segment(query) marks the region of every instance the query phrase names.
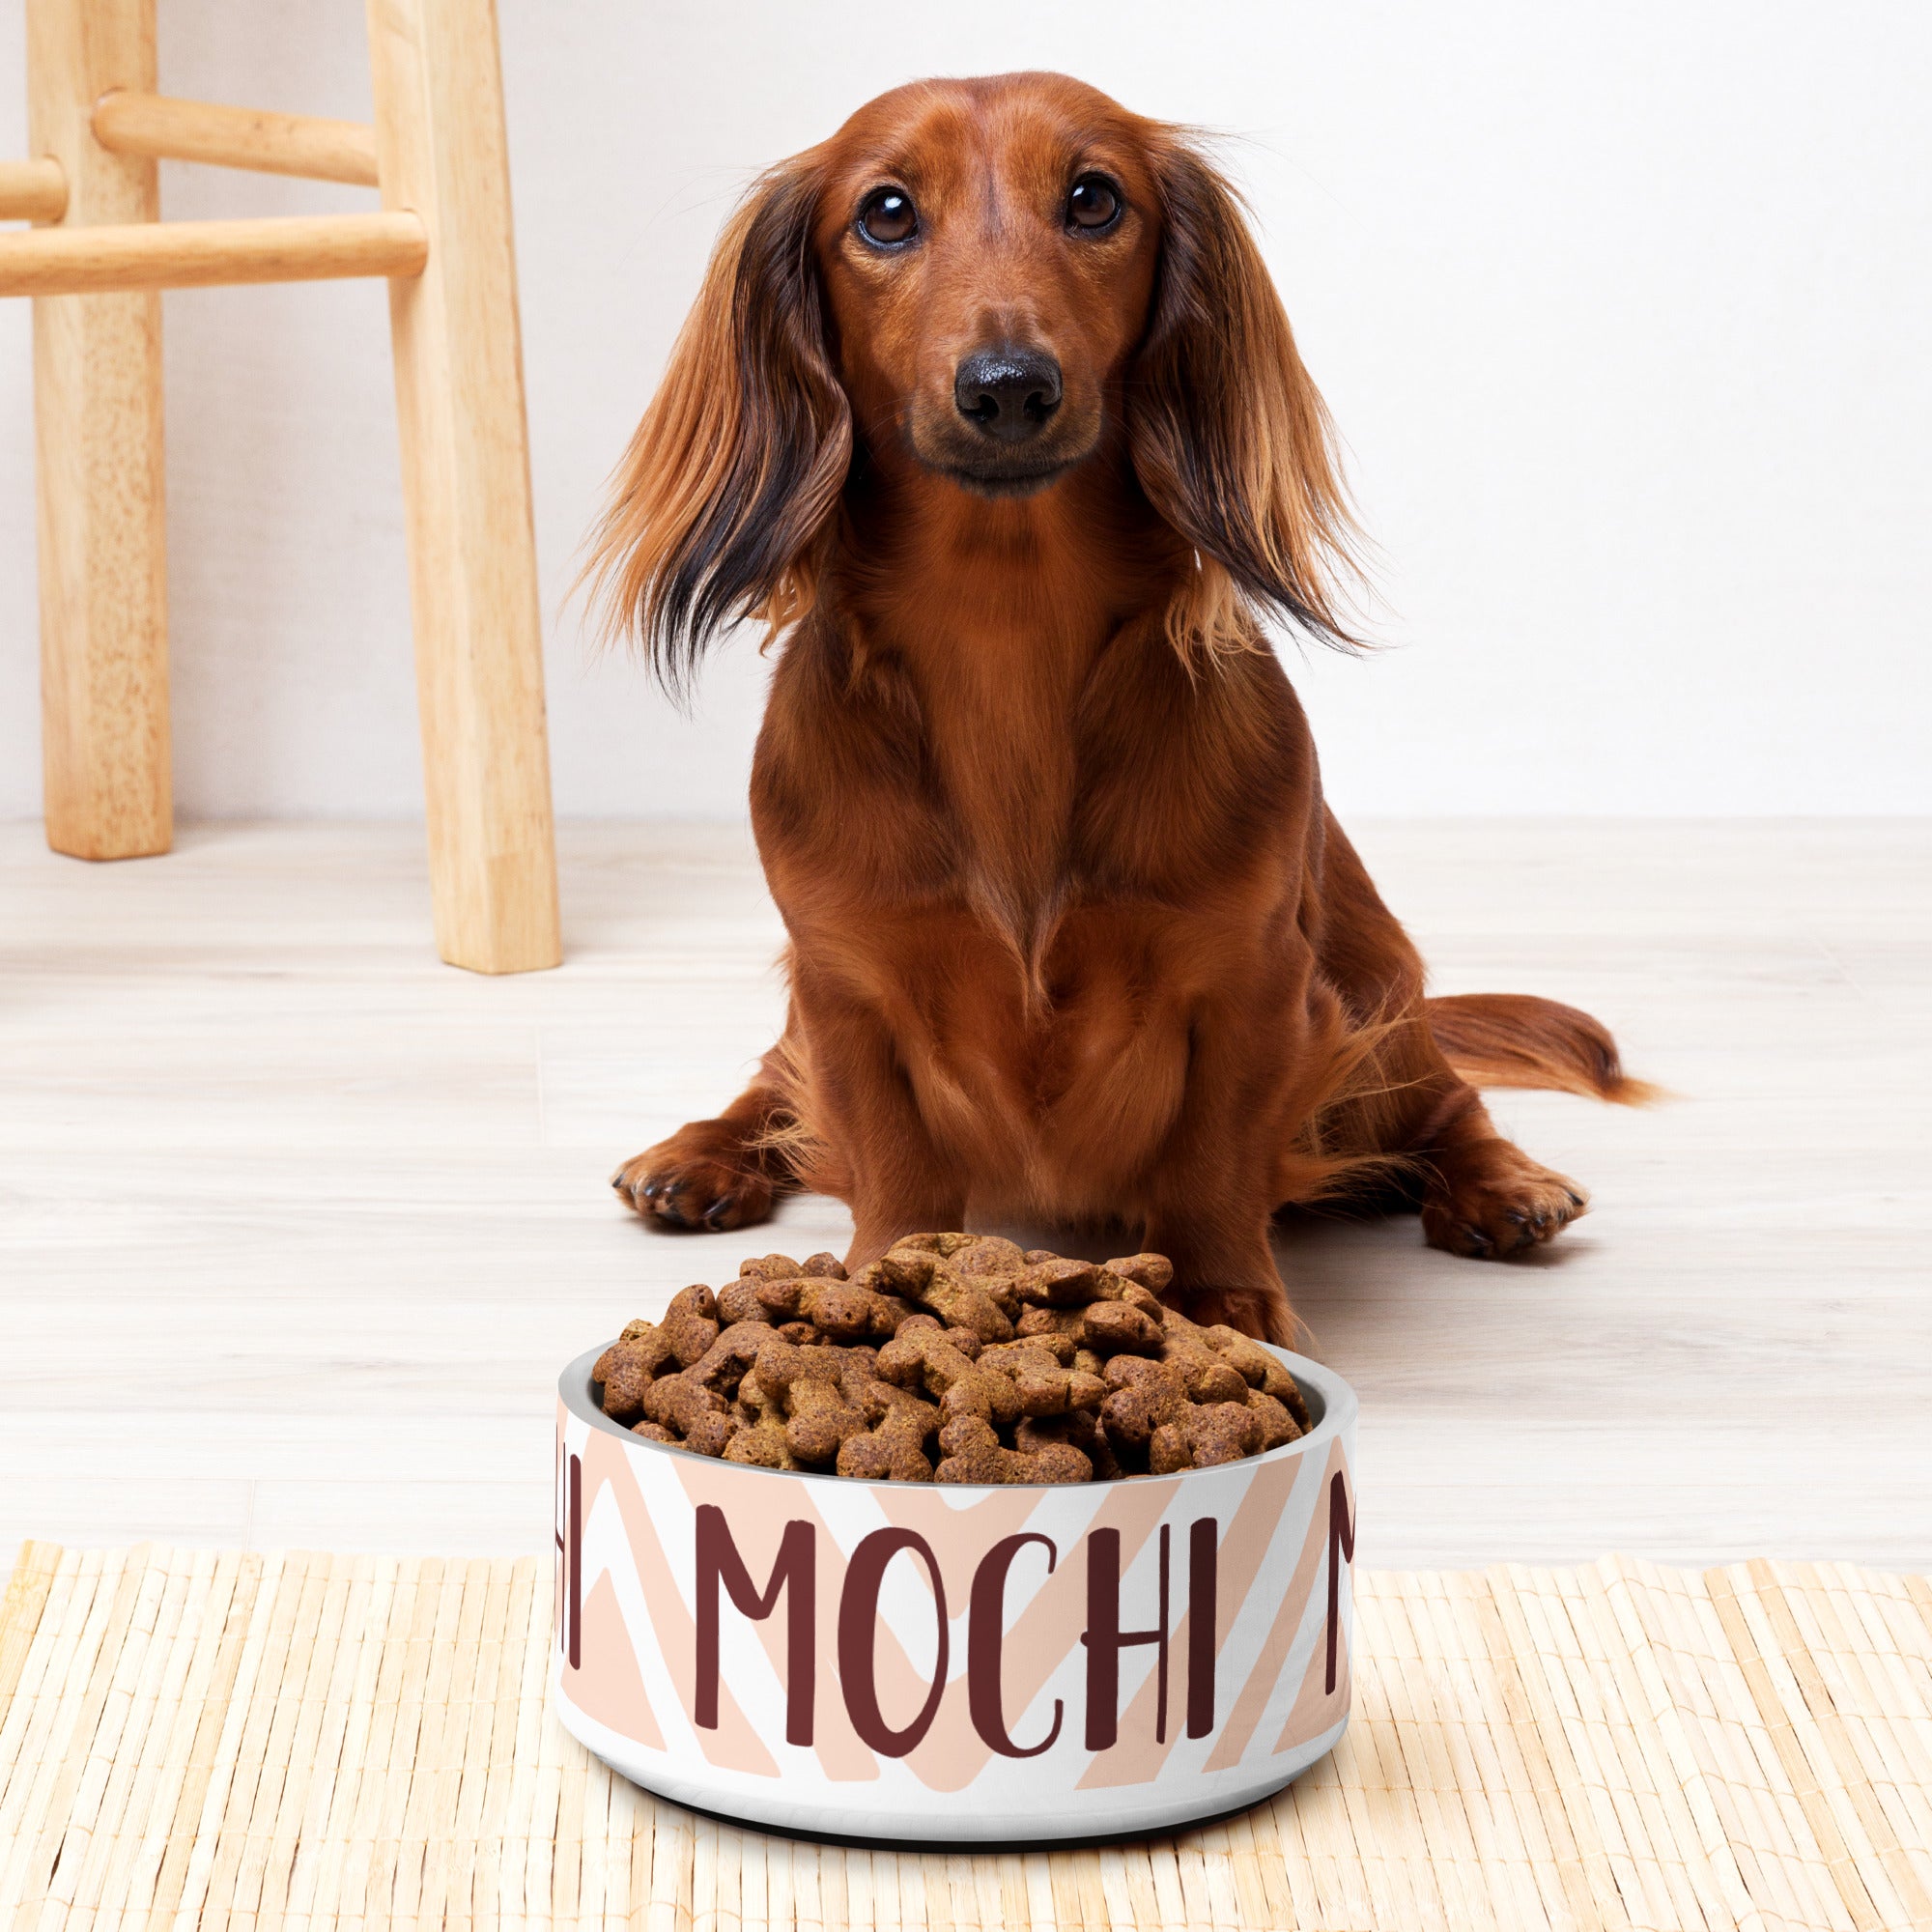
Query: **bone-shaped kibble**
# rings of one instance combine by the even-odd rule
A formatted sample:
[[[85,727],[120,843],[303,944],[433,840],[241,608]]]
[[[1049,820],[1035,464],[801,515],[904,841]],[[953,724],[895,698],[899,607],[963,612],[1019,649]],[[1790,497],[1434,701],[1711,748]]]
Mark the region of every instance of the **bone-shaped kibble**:
[[[651,1323],[631,1323],[623,1338],[603,1352],[592,1370],[592,1381],[601,1384],[603,1412],[619,1421],[628,1421],[642,1412],[644,1395],[653,1380],[674,1360],[668,1340]]]
[[[1305,1433],[1284,1403],[1261,1389],[1251,1387],[1245,1406],[1258,1416],[1262,1432],[1258,1452],[1264,1453],[1297,1439]]]
[[[803,1466],[791,1453],[783,1420],[768,1411],[753,1419],[743,1419],[724,1450],[723,1460],[733,1463],[775,1469],[796,1470]]]
[[[801,1276],[760,1282],[755,1298],[773,1321],[809,1321],[821,1333],[836,1341],[852,1341],[868,1337],[880,1341],[888,1340],[911,1311],[903,1302],[875,1293],[859,1283]]]
[[[691,1378],[686,1373],[657,1378],[646,1393],[643,1406],[647,1419],[674,1430],[685,1446],[706,1456],[719,1457],[739,1426],[722,1396]]]
[[[985,1345],[978,1334],[968,1329],[946,1326],[936,1316],[921,1311],[901,1322],[895,1332],[895,1337],[917,1332],[930,1332],[941,1336],[971,1360],[978,1359]]]
[[[1215,1355],[1206,1359],[1184,1354],[1179,1361],[1189,1400],[1196,1404],[1245,1404],[1248,1386],[1237,1371]]]
[[[1037,1306],[1066,1307],[1121,1298],[1124,1284],[1099,1264],[1058,1258],[1029,1265],[1014,1281],[1014,1292],[1022,1302]]]
[[[592,1371],[606,1412],[643,1437],[770,1469],[826,1468],[872,1482],[932,1480],[936,1433],[940,1481],[1041,1483],[1209,1466],[1293,1443],[1310,1423],[1299,1389],[1272,1353],[1227,1325],[1201,1326],[1158,1299],[1173,1274],[1163,1257],[1144,1253],[1098,1264],[1019,1248],[1002,1237],[943,1233],[906,1236],[851,1281],[834,1255],[753,1257],[718,1294],[696,1284],[673,1297],[662,1322],[632,1321]]]
[[[969,1328],[986,1342],[1012,1339],[1012,1323],[984,1281],[975,1282],[952,1274],[941,1258],[923,1250],[896,1248],[867,1268],[855,1279],[877,1291],[912,1301],[940,1319],[948,1325]]]
[[[924,1252],[945,1259],[974,1245],[983,1237],[961,1232],[921,1233],[900,1236],[892,1244],[895,1251]]]
[[[1206,1331],[1172,1308],[1164,1310],[1164,1358],[1182,1372],[1187,1396],[1195,1403],[1217,1402],[1244,1403],[1248,1385],[1245,1378],[1205,1340]]]
[[[1157,1296],[1164,1293],[1172,1283],[1174,1270],[1170,1261],[1160,1254],[1146,1253],[1111,1260],[1103,1264],[1109,1272],[1124,1281],[1135,1283]]]
[[[738,1384],[734,1406],[754,1420],[771,1414],[781,1424],[784,1418],[784,1406],[781,1394],[767,1388],[759,1381],[754,1364]]]
[[[936,1432],[941,1420],[937,1404],[927,1400],[915,1389],[897,1385],[882,1378],[873,1373],[864,1379],[849,1377],[844,1385],[845,1398],[875,1427],[895,1410],[905,1409],[917,1420],[926,1437]]]
[[[1296,1422],[1300,1432],[1305,1434],[1312,1425],[1303,1398],[1292,1376],[1265,1348],[1226,1324],[1215,1324],[1200,1329],[1202,1340],[1243,1376],[1251,1388],[1261,1389],[1283,1405]]]
[[[1046,1348],[1037,1344],[1019,1342],[986,1349],[980,1358],[980,1366],[1008,1377],[1014,1385],[1022,1414],[1036,1416],[1064,1413],[1071,1409],[1096,1408],[1108,1391],[1099,1378],[1062,1364]],[[941,1407],[948,1416],[964,1410],[965,1405],[953,1400],[949,1390],[950,1409],[944,1401]]]
[[[1056,1307],[1034,1305],[1024,1307],[1015,1324],[1016,1336],[1021,1339],[1040,1339],[1063,1336],[1075,1345],[1084,1331],[1085,1306]]]
[[[766,1276],[753,1274],[742,1274],[717,1291],[716,1296],[721,1322],[726,1326],[745,1321],[770,1321],[771,1316],[759,1296],[766,1284]]]
[[[996,1344],[981,1350],[980,1359],[989,1365],[1026,1353],[1044,1355],[1064,1367],[1072,1367],[1078,1345],[1074,1333],[1049,1329],[1042,1332],[1023,1333],[1010,1343]]]
[[[1139,1308],[1123,1300],[1094,1303],[1083,1310],[1079,1340],[1103,1357],[1122,1352],[1151,1356],[1158,1353],[1164,1344],[1164,1326]]]
[[[884,1410],[868,1432],[848,1436],[839,1448],[836,1465],[838,1475],[869,1480],[931,1481],[934,1468],[924,1450],[937,1423],[938,1412],[933,1406],[894,1388],[892,1394],[901,1399],[883,1404]],[[873,1386],[884,1391],[892,1385],[875,1382]]]
[[[1101,1404],[1101,1420],[1117,1448],[1145,1449],[1156,1429],[1178,1420],[1189,1406],[1182,1378],[1176,1365],[1136,1356],[1117,1355],[1107,1365],[1105,1380],[1111,1391]]]
[[[760,1348],[777,1334],[769,1325],[747,1321],[724,1327],[703,1356],[684,1371],[692,1379],[728,1396],[733,1395],[748,1372],[754,1366]]]
[[[1164,1342],[1163,1306],[1148,1291],[1129,1283],[1118,1299],[1098,1299],[1082,1304],[1023,1306],[1015,1326],[1020,1338],[1063,1335],[1100,1353],[1119,1352],[1131,1342],[1133,1352],[1158,1353]]]
[[[946,1414],[971,1413],[985,1417],[997,1424],[1011,1425],[1022,1411],[1018,1392],[1012,1380],[973,1361],[943,1335],[929,1329],[904,1330],[880,1351],[877,1366],[878,1378],[900,1387],[919,1389],[939,1400]]]
[[[1093,1467],[1087,1457],[1065,1443],[1049,1443],[1033,1453],[1004,1448],[991,1425],[980,1416],[962,1416],[948,1423],[939,1434],[943,1457],[935,1475],[940,1483],[968,1484],[1062,1483],[1091,1480]]]
[[[1070,1446],[1088,1459],[1095,1480],[1116,1480],[1124,1473],[1095,1410],[1078,1408],[1057,1416],[1023,1417],[1014,1430],[1014,1447],[1023,1453],[1037,1454],[1054,1445]]]
[[[893,1385],[880,1383],[877,1377],[878,1349],[866,1345],[841,1347],[838,1351],[841,1357],[840,1391],[847,1403],[869,1420],[877,1420],[868,1406],[874,1388]],[[894,1388],[895,1395],[904,1393]]]
[[[741,1278],[775,1279],[794,1277],[803,1272],[802,1264],[784,1255],[776,1253],[762,1257],[748,1258],[740,1263],[739,1274]]]
[[[1246,1405],[1230,1402],[1191,1406],[1181,1418],[1165,1423],[1155,1430],[1150,1443],[1150,1471],[1156,1475],[1174,1473],[1185,1468],[1212,1466],[1244,1459],[1258,1452],[1263,1433],[1260,1418]]]
[[[842,1351],[832,1348],[800,1348],[777,1337],[760,1348],[754,1368],[760,1386],[781,1396],[787,1416],[784,1433],[789,1451],[802,1463],[818,1465],[834,1463],[843,1439],[866,1429],[866,1419],[847,1402],[841,1388],[843,1374]]]
[[[720,1332],[717,1299],[708,1286],[700,1284],[688,1287],[673,1296],[659,1326],[679,1362],[687,1367],[703,1357]]]
[[[1017,1275],[1026,1265],[1024,1255],[1015,1243],[999,1236],[981,1236],[955,1250],[947,1259],[953,1272],[964,1278],[982,1278],[1003,1279]]]

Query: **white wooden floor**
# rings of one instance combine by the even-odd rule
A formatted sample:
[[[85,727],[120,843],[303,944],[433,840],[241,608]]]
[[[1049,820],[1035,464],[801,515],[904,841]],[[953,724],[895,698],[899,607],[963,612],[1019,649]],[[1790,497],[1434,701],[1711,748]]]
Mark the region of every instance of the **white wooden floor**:
[[[690,1280],[722,1278],[742,1252],[842,1245],[843,1210],[820,1199],[789,1202],[772,1231],[700,1239],[649,1233],[619,1209],[605,1181],[617,1160],[724,1098],[774,1031],[778,925],[741,834],[667,826],[575,827],[562,838],[567,964],[556,973],[491,981],[440,966],[431,953],[420,834],[405,827],[213,827],[187,831],[171,858],[98,868],[46,854],[35,825],[0,826],[0,1560],[27,1534],[81,1545],[141,1538],[461,1553],[548,1548],[553,1378],[563,1361]],[[1423,1249],[1414,1221],[1297,1229],[1282,1239],[1282,1263],[1323,1353],[1361,1392],[1362,1561],[1387,1566],[1578,1558],[1616,1548],[1692,1563],[1760,1552],[1932,1569],[1932,824],[1441,824],[1353,827],[1388,896],[1424,942],[1440,990],[1528,989],[1584,1004],[1616,1026],[1632,1067],[1683,1096],[1642,1115],[1548,1095],[1498,1095],[1498,1110],[1539,1156],[1589,1182],[1596,1211],[1539,1263],[1467,1264]]]

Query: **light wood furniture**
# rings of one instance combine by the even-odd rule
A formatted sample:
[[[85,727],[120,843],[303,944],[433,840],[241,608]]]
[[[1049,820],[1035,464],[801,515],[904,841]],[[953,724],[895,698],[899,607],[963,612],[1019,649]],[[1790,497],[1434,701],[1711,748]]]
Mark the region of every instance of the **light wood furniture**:
[[[46,854],[33,826],[0,827],[0,1576],[16,1538],[542,1555],[550,1548],[555,1374],[584,1346],[753,1253],[843,1249],[851,1222],[836,1201],[795,1197],[772,1224],[723,1236],[654,1235],[620,1209],[605,1182],[617,1162],[732,1094],[783,1019],[780,926],[745,835],[730,827],[617,824],[562,828],[574,946],[561,970],[484,986],[427,956],[416,830],[352,825],[189,828],[169,866],[87,872]],[[1769,1554],[1932,1573],[1932,1197],[1924,1103],[1932,1073],[1932,823],[1372,823],[1348,826],[1446,992],[1512,988],[1576,1001],[1616,1027],[1632,1065],[1682,1097],[1640,1114],[1556,1094],[1495,1094],[1492,1104],[1537,1156],[1587,1181],[1593,1211],[1533,1263],[1478,1264],[1424,1248],[1415,1219],[1310,1222],[1283,1231],[1277,1253],[1321,1354],[1357,1387],[1363,1568],[1585,1561],[1609,1548],[1692,1565]]]
[[[381,276],[389,282],[437,944],[446,961],[493,974],[554,966],[560,957],[534,544],[498,57],[493,0],[368,0],[375,127],[163,99],[156,93],[155,0],[27,0],[31,158],[0,166],[0,217],[46,224],[0,238],[0,294],[34,297],[47,842],[57,851],[98,861],[165,852],[172,842],[168,695],[159,290],[211,284]],[[207,162],[381,187],[382,210],[314,217],[161,223],[156,191],[157,158]]]

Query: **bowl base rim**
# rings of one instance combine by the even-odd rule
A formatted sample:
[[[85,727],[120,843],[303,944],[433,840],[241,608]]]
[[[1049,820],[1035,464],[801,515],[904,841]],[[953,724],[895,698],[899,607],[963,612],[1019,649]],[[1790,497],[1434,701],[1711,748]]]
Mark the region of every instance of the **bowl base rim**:
[[[1176,1795],[1131,1808],[1126,1826],[1096,1832],[1075,1820],[1050,1814],[1033,1831],[1008,1829],[1021,1821],[996,1815],[981,1822],[961,1818],[957,1830],[934,1832],[944,1818],[908,1817],[903,1827],[855,1833],[838,1829],[852,1822],[844,1806],[796,1801],[760,1805],[758,1793],[723,1792],[704,1779],[666,1776],[662,1757],[581,1713],[554,1685],[552,1703],[559,1722],[609,1769],[654,1797],[718,1822],[784,1837],[850,1849],[953,1850],[968,1844],[978,1851],[1084,1849],[1135,1842],[1183,1830],[1194,1830],[1235,1817],[1274,1797],[1329,1754],[1349,1727],[1350,1711],[1326,1731],[1266,1768],[1255,1782],[1229,1793],[1226,1787],[1189,1802]],[[1131,1788],[1119,1788],[1112,1795],[1125,1798]]]

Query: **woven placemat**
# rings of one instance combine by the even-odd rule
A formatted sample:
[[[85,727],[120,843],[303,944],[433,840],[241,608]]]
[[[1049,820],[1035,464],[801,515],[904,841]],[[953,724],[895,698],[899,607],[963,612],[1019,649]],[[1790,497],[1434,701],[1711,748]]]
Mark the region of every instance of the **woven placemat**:
[[[73,1551],[29,1543],[0,1607],[0,1927],[448,1925],[688,1928],[1019,1927],[1932,1927],[1932,1582],[1833,1565],[1750,1564],[1695,1575],[1613,1557],[1584,1569],[1357,1575],[1355,1715],[1342,1746],[1289,1791],[1230,1822],[1128,1847],[970,1856],[841,1849],[729,1828],[648,1797],[603,1769],[548,1716],[551,1580],[537,1563],[172,1549]]]

